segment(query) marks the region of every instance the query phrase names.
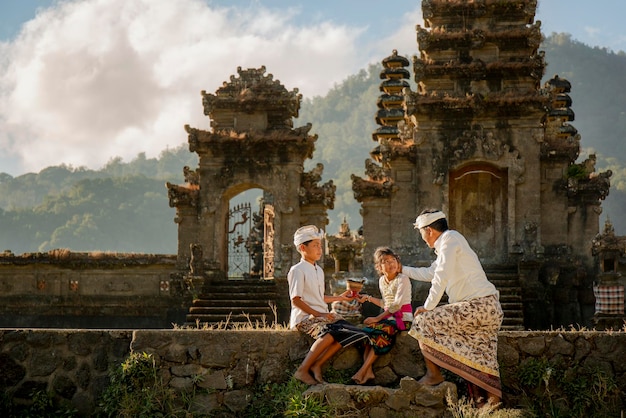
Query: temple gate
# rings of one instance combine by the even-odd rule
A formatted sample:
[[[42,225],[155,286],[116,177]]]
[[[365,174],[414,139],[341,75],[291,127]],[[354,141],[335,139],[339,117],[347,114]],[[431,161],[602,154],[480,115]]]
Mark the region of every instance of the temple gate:
[[[294,230],[305,224],[314,224],[321,228],[327,226],[327,210],[334,207],[335,187],[331,181],[320,185],[324,165],[318,164],[309,172],[304,172],[304,160],[312,158],[317,135],[309,135],[311,124],[294,129],[292,118],[297,117],[302,97],[296,89],[289,91],[262,67],[258,69],[237,69],[238,76],[234,76],[213,94],[201,92],[204,112],[210,119],[210,131],[185,126],[190,151],[199,154],[199,166],[194,170],[184,167],[186,183],[182,185],[167,184],[170,206],[175,207],[178,227],[178,245],[177,264],[182,274],[187,274],[196,291],[196,298],[188,319],[213,322],[222,315],[239,311],[237,295],[246,300],[253,296],[260,299],[267,309],[268,302],[278,302],[279,308],[288,310],[289,300],[285,300],[286,284],[273,291],[268,279],[285,280],[288,268],[300,259],[292,243]],[[251,206],[230,207],[233,198],[251,189],[259,189],[262,194],[262,207],[257,213]],[[210,301],[217,297],[230,298],[230,304],[221,300],[222,309],[209,309]],[[255,312],[250,307],[245,312]]]
[[[450,227],[463,233],[480,257],[489,278],[499,288],[505,315],[504,328],[542,328],[575,324],[589,325],[594,312],[592,284],[595,277],[593,256],[589,250],[593,238],[598,233],[601,202],[608,194],[611,172],[595,173],[594,156],[580,164],[575,163],[580,151],[580,136],[570,122],[574,119],[569,82],[556,76],[540,86],[545,67],[544,53],[538,50],[542,37],[539,22],[534,22],[537,0],[473,1],[428,0],[421,3],[426,26],[417,25],[418,55],[413,57],[413,76],[418,88],[413,92],[409,83],[409,60],[396,52],[384,59],[376,119],[379,127],[372,135],[377,144],[365,164],[367,177],[352,176],[355,196],[363,208],[364,259],[370,259],[377,245],[389,245],[401,253],[403,261],[416,265],[429,265],[433,255],[411,226],[418,212],[426,208],[439,208],[448,214]]]

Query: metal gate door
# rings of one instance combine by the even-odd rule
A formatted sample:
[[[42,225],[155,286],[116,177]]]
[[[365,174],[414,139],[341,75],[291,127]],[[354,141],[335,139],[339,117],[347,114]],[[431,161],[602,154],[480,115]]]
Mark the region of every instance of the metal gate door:
[[[251,203],[242,203],[230,210],[228,217],[228,276],[229,280],[253,279],[272,279],[274,274],[274,250],[273,246],[274,234],[274,210],[272,205],[261,205],[257,213],[252,212]]]
[[[250,203],[242,203],[229,210],[228,217],[228,278],[232,280],[243,279],[248,278],[251,269],[252,259],[247,247],[252,224],[252,216]]]

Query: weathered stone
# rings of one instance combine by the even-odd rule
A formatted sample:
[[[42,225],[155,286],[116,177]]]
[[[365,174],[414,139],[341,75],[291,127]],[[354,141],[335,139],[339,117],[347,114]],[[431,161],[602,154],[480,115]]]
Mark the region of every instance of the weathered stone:
[[[535,356],[541,355],[545,349],[545,337],[541,336],[537,336],[533,337],[529,337],[521,338],[518,341],[518,345],[521,351],[528,354]]]
[[[344,385],[333,385],[332,389],[326,387],[325,393],[325,397],[327,401],[331,408],[335,408],[340,411],[344,411],[353,407],[352,397]]]
[[[88,355],[101,339],[99,333],[95,332],[90,332],[86,333],[69,333],[68,338],[67,344],[68,348],[72,353],[82,356]]]
[[[381,406],[375,406],[370,409],[369,414],[369,418],[387,418],[391,415],[389,409]]]
[[[519,361],[519,352],[513,347],[507,343],[499,342],[498,347],[498,361],[502,366],[509,367],[517,365]]]
[[[391,367],[386,366],[380,369],[374,370],[375,376],[374,383],[378,385],[387,386],[394,384],[398,381],[399,377],[395,374]]]
[[[91,378],[91,372],[88,364],[84,363],[83,362],[76,372],[76,383],[81,389],[85,389],[89,386]]]
[[[590,341],[584,336],[579,336],[581,337],[576,338],[574,345],[575,345],[575,352],[574,361],[579,362],[584,358],[590,353],[592,349],[592,345]]]
[[[200,364],[205,367],[210,368],[227,368],[231,363],[232,359],[236,358],[236,351],[217,345],[212,345],[210,346],[205,346],[199,347],[200,358]]]
[[[52,387],[54,391],[62,397],[66,399],[72,399],[77,389],[76,385],[69,377],[64,375],[60,375],[55,377],[52,383]]]
[[[449,392],[451,400],[456,401],[457,393],[456,385],[450,382],[444,382],[436,386],[421,385],[421,387],[415,395],[414,401],[416,405],[419,405],[427,407],[443,407]]]
[[[305,358],[309,351],[313,341],[309,336],[305,338],[301,338],[297,340],[294,344],[289,345],[289,359],[292,361],[300,361]]]
[[[395,373],[400,376],[409,376],[415,378],[422,376],[425,372],[423,357],[421,353],[416,339],[408,335],[408,332],[400,332],[396,338],[396,343],[393,349],[395,354],[393,357],[393,361],[391,361],[391,356],[386,356],[389,358],[390,364]]]
[[[229,391],[224,394],[223,402],[226,407],[233,412],[240,412],[244,410],[249,404],[253,400],[253,395],[251,391],[245,390],[232,390],[234,391]]]
[[[350,369],[362,363],[361,355],[357,349],[353,347],[349,347],[343,350],[342,350],[333,358],[332,363],[332,367],[336,370],[345,370]]]
[[[228,387],[224,373],[222,370],[216,372],[204,374],[200,380],[197,384],[199,387],[208,389],[213,390],[224,390],[228,388]]]
[[[402,391],[393,391],[388,397],[385,402],[385,404],[395,411],[399,411],[408,408],[411,402],[412,398],[410,394]]]
[[[565,340],[561,334],[560,334],[552,338],[547,339],[548,343],[548,349],[546,354],[549,358],[557,354],[565,356],[572,356],[575,352],[575,345]]]
[[[584,367],[591,371],[595,371],[604,372],[608,376],[614,376],[615,374],[612,366],[610,362],[605,360],[605,358],[594,354],[587,357],[582,363]]]
[[[28,345],[23,343],[19,343],[15,345],[8,351],[13,359],[21,362],[25,360],[30,354],[30,349]]]
[[[261,363],[260,368],[258,375],[259,383],[263,384],[268,383],[282,381],[285,376],[285,370],[284,359],[282,362],[280,358],[272,357]]]
[[[194,384],[194,380],[192,378],[186,377],[172,377],[169,382],[169,386],[170,386],[175,389],[180,390],[187,390],[193,388]]]
[[[102,347],[98,346],[93,351],[93,366],[96,371],[104,372],[108,370],[109,366],[109,360],[108,353],[106,347]]]
[[[32,354],[29,368],[30,372],[30,376],[48,376],[54,372],[62,363],[62,358],[58,357],[60,353],[55,349],[42,351],[36,351]]]
[[[246,359],[242,359],[236,363],[235,367],[231,368],[229,375],[231,377],[234,388],[242,388],[246,386],[250,385],[254,383],[256,379],[256,364],[251,360],[247,358]]]
[[[186,362],[188,353],[189,353],[189,348],[179,344],[174,343],[169,346],[167,350],[163,356],[163,359],[166,361],[182,363]]]
[[[180,377],[193,377],[199,375],[203,375],[206,369],[202,367],[202,366],[198,364],[191,363],[189,364],[184,364],[173,366],[170,369],[172,375]]]
[[[200,416],[209,415],[215,410],[221,408],[217,398],[217,394],[213,393],[209,394],[198,394],[192,399],[189,412],[194,416]]]
[[[72,357],[67,357],[63,359],[63,366],[62,366],[64,371],[70,371],[74,370],[77,365],[77,361],[75,356],[70,356]]]
[[[26,369],[21,365],[16,362],[8,355],[4,353],[0,353],[0,388],[8,388],[16,386],[26,375]]]

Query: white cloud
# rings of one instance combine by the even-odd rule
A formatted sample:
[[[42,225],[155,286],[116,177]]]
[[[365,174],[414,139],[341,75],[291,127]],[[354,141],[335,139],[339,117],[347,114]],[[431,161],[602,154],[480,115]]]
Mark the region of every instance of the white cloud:
[[[77,0],[58,3],[56,7],[44,10],[24,26],[15,40],[0,45],[0,151],[3,161],[12,158],[12,174],[40,170],[48,165],[67,164],[97,168],[116,155],[130,161],[140,152],[156,157],[166,146],[173,147],[185,142],[184,123],[208,130],[209,122],[202,109],[200,91],[213,92],[240,67],[257,68],[263,65],[290,90],[298,88],[305,97],[325,94],[328,89],[365,65],[355,46],[362,29],[319,22],[306,26],[293,23],[295,11],[273,12],[257,4],[245,9],[212,8],[200,0]]]

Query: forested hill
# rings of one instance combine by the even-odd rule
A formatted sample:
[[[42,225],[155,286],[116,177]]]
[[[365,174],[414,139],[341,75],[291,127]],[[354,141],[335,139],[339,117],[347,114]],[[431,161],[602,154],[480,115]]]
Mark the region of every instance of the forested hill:
[[[61,248],[68,248],[74,251],[109,251],[155,253],[176,253],[177,237],[174,209],[169,207],[165,182],[183,183],[182,169],[185,165],[197,167],[197,158],[185,145],[162,152],[159,158],[147,159],[143,153],[128,163],[116,157],[100,170],[62,166],[48,167],[40,172],[14,177],[0,172],[0,250],[10,250],[17,254]],[[603,204],[604,210],[602,220],[609,216],[619,235],[626,235],[626,220],[622,218],[626,203],[626,148],[622,145],[626,138],[626,93],[621,88],[626,83],[626,54],[590,47],[572,40],[569,35],[553,34],[542,45],[548,65],[544,81],[556,74],[572,83],[572,108],[577,116],[573,124],[582,136],[583,159],[590,152],[597,152],[597,171],[611,169],[613,173],[610,195]],[[337,186],[335,208],[330,214],[329,233],[336,233],[344,217],[354,231],[361,226],[360,205],[354,200],[350,175],[354,174],[364,177],[364,162],[375,145],[371,134],[377,127],[374,121],[380,82],[380,66],[374,65],[348,78],[323,97],[305,98],[295,126],[313,123],[312,133],[319,135],[313,160],[307,162],[307,170],[319,161],[324,164],[323,183],[331,179]]]

